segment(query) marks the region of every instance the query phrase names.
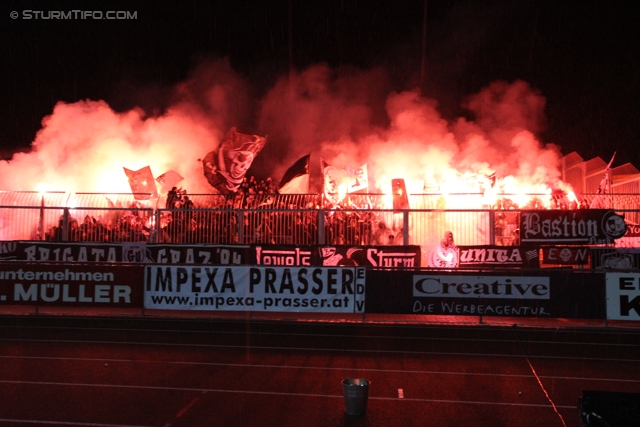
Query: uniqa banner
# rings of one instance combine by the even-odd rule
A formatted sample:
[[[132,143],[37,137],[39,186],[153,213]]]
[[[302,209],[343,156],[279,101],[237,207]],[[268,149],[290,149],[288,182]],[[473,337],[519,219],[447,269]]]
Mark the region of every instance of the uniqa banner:
[[[459,267],[510,267],[533,268],[539,268],[540,261],[538,248],[534,247],[504,246],[459,246],[460,255],[459,262]]]
[[[152,265],[145,268],[144,307],[150,309],[226,311],[300,312],[351,313],[363,313],[365,309],[365,269],[344,267],[336,268],[318,267],[312,268],[296,267],[209,267]]]

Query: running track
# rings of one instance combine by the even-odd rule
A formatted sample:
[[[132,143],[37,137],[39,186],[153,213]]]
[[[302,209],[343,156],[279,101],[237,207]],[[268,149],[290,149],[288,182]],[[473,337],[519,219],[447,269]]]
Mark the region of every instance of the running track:
[[[232,426],[387,426],[582,426],[577,408],[582,389],[640,393],[640,328],[591,327],[535,328],[517,326],[393,324],[251,320],[78,317],[34,315],[26,316],[0,316],[0,426],[103,426],[107,427]],[[371,380],[367,414],[361,417],[346,415],[341,381],[349,376]]]

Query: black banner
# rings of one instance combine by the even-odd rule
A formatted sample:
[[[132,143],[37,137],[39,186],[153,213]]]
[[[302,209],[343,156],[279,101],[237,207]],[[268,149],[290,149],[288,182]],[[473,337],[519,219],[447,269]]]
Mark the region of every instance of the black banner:
[[[546,210],[522,211],[520,218],[520,235],[521,243],[542,244],[556,244],[560,243],[581,244],[612,244],[615,240],[624,236],[627,230],[624,218],[613,211],[602,209],[582,209],[580,210]]]
[[[543,255],[542,264],[563,265],[586,265],[589,263],[590,255],[590,248],[586,247],[570,247],[553,246],[551,247],[542,247]]]
[[[591,250],[592,258],[591,266],[593,269],[604,270],[630,270],[640,268],[640,249],[608,248],[594,248]]]
[[[147,244],[143,242],[129,242],[115,244],[101,243],[65,243],[22,241],[15,242],[4,242],[0,254],[0,260],[8,260],[38,262],[72,262],[107,263],[139,263],[217,265],[249,265],[251,257],[251,247],[247,245],[187,245],[165,244]]]
[[[420,268],[421,256],[420,246],[330,246],[310,245],[306,246],[286,245],[204,245],[150,244],[143,242],[129,242],[115,244],[101,243],[69,243],[22,241],[4,242],[0,245],[0,260],[39,262],[60,262],[169,264],[212,265],[233,265],[237,266],[256,265],[287,266],[362,266],[392,268]]]
[[[421,259],[421,250],[420,246],[320,246],[319,249],[322,259],[322,265],[327,266],[363,266],[400,269],[407,268],[416,268],[420,267]]]
[[[538,249],[534,247],[504,246],[459,246],[459,266],[468,268],[503,267],[539,268],[540,262]]]
[[[367,274],[366,305],[366,313],[434,315],[523,317],[601,319],[606,319],[605,277],[603,273],[576,273],[569,271],[545,271],[545,274],[521,273],[488,273],[477,275],[459,273],[455,274],[435,272],[429,274],[401,271],[389,271],[382,270]]]

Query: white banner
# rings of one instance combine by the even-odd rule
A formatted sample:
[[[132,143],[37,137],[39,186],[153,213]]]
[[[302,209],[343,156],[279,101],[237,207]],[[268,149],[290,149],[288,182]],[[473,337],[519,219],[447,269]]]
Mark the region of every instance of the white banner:
[[[182,266],[153,265],[145,267],[144,307],[150,309],[224,311],[306,312],[347,313],[364,313],[365,279],[365,269],[346,267],[333,268],[321,267],[312,268],[302,267],[234,267]]]
[[[606,280],[607,319],[614,320],[640,320],[640,274],[634,273],[606,273]]]

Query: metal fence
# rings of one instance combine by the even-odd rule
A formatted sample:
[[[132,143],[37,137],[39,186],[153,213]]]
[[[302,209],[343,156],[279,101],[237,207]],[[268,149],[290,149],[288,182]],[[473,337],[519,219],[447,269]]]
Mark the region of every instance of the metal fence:
[[[0,192],[0,241],[23,240],[118,242],[127,241],[146,241],[151,243],[272,244],[418,245],[428,247],[438,244],[446,231],[453,231],[457,245],[518,245],[519,209],[500,209],[487,205],[481,194],[448,195],[446,199],[440,194],[411,195],[409,209],[397,210],[386,208],[393,205],[392,196],[379,194],[349,194],[339,209],[323,209],[319,195],[285,195],[267,194],[229,195],[189,195],[196,209],[167,209],[157,200],[137,200],[135,194]],[[632,195],[606,195],[627,209],[619,210],[630,224],[640,214],[640,200],[637,207]]]
[[[513,235],[519,221],[519,212],[505,212],[485,210],[407,210],[401,211],[374,209],[367,210],[351,209],[330,210],[316,209],[231,209],[227,208],[209,209],[158,209],[131,207],[125,208],[73,208],[67,207],[1,206],[0,211],[0,241],[22,240],[114,242],[133,241],[146,241],[151,243],[228,244],[289,244],[296,245],[319,244],[350,245],[433,245],[440,241],[446,231],[452,231],[458,245],[476,245],[491,244],[508,245],[517,244]],[[503,227],[499,218],[508,215],[512,221]]]

